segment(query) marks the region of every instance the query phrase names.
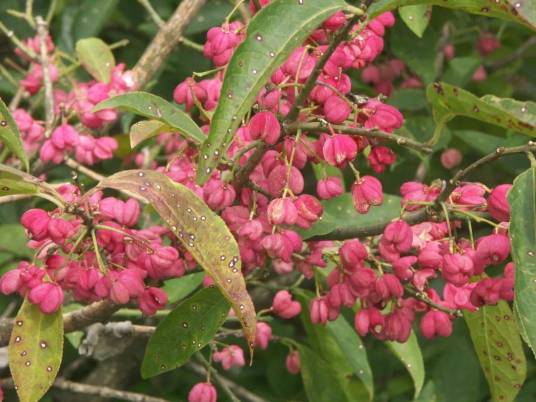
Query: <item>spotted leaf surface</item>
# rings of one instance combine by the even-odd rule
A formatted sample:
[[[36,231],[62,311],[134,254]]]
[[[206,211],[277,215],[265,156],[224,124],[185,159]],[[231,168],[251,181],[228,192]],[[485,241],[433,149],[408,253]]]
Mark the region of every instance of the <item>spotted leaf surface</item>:
[[[61,203],[61,197],[53,187],[35,177],[16,169],[6,165],[0,164],[0,196],[25,194],[38,196],[52,200],[56,200],[55,203]]]
[[[97,80],[104,83],[110,83],[112,72],[115,66],[115,59],[112,52],[107,44],[100,39],[92,37],[92,38],[81,39],[76,44],[76,52],[82,66]]]
[[[466,312],[464,316],[470,331],[471,338],[489,387],[494,402],[513,402],[526,377],[526,361],[519,332],[509,305],[502,300],[495,306],[484,306],[475,312]]]
[[[457,116],[465,116],[522,133],[532,137],[536,137],[535,115],[536,104],[532,102],[520,102],[509,99],[503,99],[492,96],[487,96],[480,98],[461,88],[441,82],[430,84],[427,89],[427,97],[433,108],[433,115],[437,125],[434,137],[438,138],[441,131],[445,124]]]
[[[516,267],[515,284],[515,299],[514,306],[519,319],[519,324],[525,340],[534,352],[536,348],[536,168],[533,167],[519,175],[514,181],[513,187],[508,195],[511,211],[510,229],[509,233],[511,241],[513,259]]]
[[[54,382],[61,364],[63,351],[63,320],[61,310],[49,315],[43,314],[38,307],[25,300],[15,320],[8,349],[9,366],[16,387],[20,402],[38,402]]]
[[[210,342],[227,317],[229,310],[229,305],[218,289],[214,288],[207,288],[201,290],[180,304],[161,321],[148,343],[141,369],[141,373],[144,378],[151,377],[176,368],[187,362],[191,355],[205,346]]]
[[[434,0],[379,0],[374,2],[369,9],[369,15],[373,17],[377,16],[384,12],[392,10],[402,6],[416,5],[421,4],[434,5],[486,16],[496,18],[518,22],[532,29],[536,29],[536,3],[532,0]]]
[[[221,97],[212,119],[208,138],[203,144],[197,177],[200,184],[206,181],[229,145],[237,128],[245,114],[252,106],[259,91],[273,73],[308,36],[316,28],[333,13],[345,7],[346,3],[341,0],[275,0],[258,12],[249,25],[246,39],[238,46],[227,67],[221,93]]]
[[[23,146],[20,133],[17,126],[6,105],[0,97],[0,141],[15,155],[21,160],[26,170],[29,170],[29,164],[27,156]]]
[[[425,370],[423,358],[420,347],[414,332],[412,331],[408,341],[404,343],[392,342],[385,342],[389,348],[402,363],[410,375],[413,380],[415,391],[415,398],[417,398],[421,391],[424,384],[425,374]]]
[[[96,105],[93,111],[97,111],[109,108],[116,108],[134,113],[164,123],[172,129],[176,130],[187,139],[195,143],[200,143],[204,141],[206,137],[197,124],[184,112],[178,107],[158,96],[145,92],[139,91],[135,91],[115,96]]]
[[[211,277],[231,304],[242,324],[245,336],[251,346],[255,338],[256,316],[253,304],[247,291],[245,281],[242,275],[239,248],[234,238],[222,219],[211,210],[196,194],[186,187],[174,182],[162,173],[148,170],[126,170],[113,175],[103,180],[95,189],[110,188],[130,191],[147,199],[184,246]]]

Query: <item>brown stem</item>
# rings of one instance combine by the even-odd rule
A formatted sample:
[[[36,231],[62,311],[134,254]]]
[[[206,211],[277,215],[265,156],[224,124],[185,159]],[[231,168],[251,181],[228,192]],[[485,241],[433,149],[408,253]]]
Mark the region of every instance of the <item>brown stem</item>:
[[[116,399],[129,402],[170,402],[166,399],[150,396],[139,393],[118,390],[98,385],[93,385],[74,382],[61,378],[57,378],[52,387],[70,392],[96,396],[109,399]],[[14,385],[12,379],[6,379],[1,381],[1,385],[6,388],[13,388]]]
[[[496,61],[485,66],[489,73],[497,70],[510,64],[519,58],[521,58],[531,47],[536,45],[536,36],[533,36],[527,40],[508,56],[502,59]]]
[[[378,130],[368,130],[363,128],[349,127],[341,125],[330,125],[335,130],[347,134],[364,136],[370,138],[378,138],[395,142],[399,145],[414,149],[428,154],[433,152],[432,148],[429,145],[418,142],[406,137]],[[323,123],[305,123],[303,124],[295,123],[287,126],[287,129],[292,131],[300,129],[306,132],[308,131],[317,132],[325,132],[327,128]]]
[[[354,15],[348,22],[333,38],[330,44],[317,63],[313,72],[305,84],[301,92],[297,98],[292,108],[284,120],[286,124],[294,123],[299,115],[299,111],[304,104],[315,85],[318,78],[323,68],[337,47],[347,36],[352,28],[359,20],[360,16]],[[265,146],[260,146],[254,153],[248,161],[237,173],[233,182],[236,191],[240,191],[247,181],[251,173],[255,168],[268,148]]]
[[[236,191],[238,192],[242,189],[249,179],[249,176],[255,168],[262,158],[264,154],[268,148],[266,144],[263,143],[261,146],[257,147],[255,151],[245,164],[237,173],[233,181],[233,185]]]
[[[308,79],[290,111],[286,117],[284,122],[293,122],[297,119],[300,110],[305,103],[310,93],[316,84],[316,82],[322,71],[325,65],[338,46],[347,36],[350,32],[353,26],[360,20],[360,16],[354,15],[347,23],[332,39],[329,46],[319,60],[314,70]]]
[[[180,43],[182,34],[193,18],[204,4],[206,0],[183,0],[179,5],[172,16],[158,32],[143,54],[136,65],[132,70],[135,82],[135,89],[143,88],[160,68],[173,49]]]
[[[448,182],[445,190],[437,200],[436,204],[446,201],[452,192],[461,182],[464,177],[474,170],[488,163],[490,163],[503,157],[502,156],[525,153],[536,152],[536,142],[530,140],[527,144],[515,147],[506,148],[504,147],[499,147],[493,152],[474,162],[465,168],[458,171],[452,179]]]
[[[36,17],[37,30],[40,46],[39,60],[42,68],[45,99],[44,101],[45,111],[45,137],[49,137],[53,127],[54,121],[54,102],[52,80],[51,81],[49,60],[46,41],[48,34],[48,27],[46,21],[40,16]]]
[[[64,328],[66,333],[73,332],[84,328],[93,323],[106,321],[114,312],[118,310],[120,306],[114,305],[106,301],[100,301],[91,304],[81,309],[64,315]],[[0,347],[8,345],[13,325],[13,320],[0,320]]]
[[[536,152],[536,142],[530,141],[525,145],[508,148],[500,147],[494,152],[476,161],[464,169],[460,170],[449,182],[438,198],[433,206],[406,215],[400,218],[409,224],[414,225],[430,219],[438,219],[441,212],[441,204],[446,201],[453,190],[467,174],[483,165],[494,161],[506,155],[520,154]],[[384,221],[382,222],[368,226],[360,226],[345,228],[338,228],[327,234],[313,237],[307,240],[342,240],[372,236],[382,234],[385,228],[391,221]]]
[[[418,291],[406,286],[404,289],[414,297],[423,302],[429,306],[435,309],[457,317],[461,317],[462,315],[460,311],[447,308],[438,304],[434,302],[424,293]]]

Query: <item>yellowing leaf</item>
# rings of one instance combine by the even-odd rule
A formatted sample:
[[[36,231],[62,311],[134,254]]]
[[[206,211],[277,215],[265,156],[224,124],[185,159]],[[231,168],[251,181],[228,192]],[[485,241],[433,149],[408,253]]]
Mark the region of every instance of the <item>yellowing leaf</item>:
[[[61,364],[63,352],[63,320],[61,309],[51,315],[43,314],[38,307],[25,300],[20,310],[16,317],[8,349],[9,366],[16,387],[20,402],[38,402],[54,382]]]
[[[464,317],[469,328],[474,347],[490,389],[491,394],[494,402],[510,402],[514,401],[526,377],[526,361],[519,332],[509,305],[501,300],[496,306],[483,306],[478,311],[465,313]]]
[[[248,344],[252,347],[255,336],[256,315],[253,303],[246,289],[245,281],[241,271],[241,264],[239,248],[233,236],[221,218],[216,214],[193,192],[185,186],[174,182],[162,173],[148,170],[127,170],[115,174],[103,180],[93,191],[104,188],[111,188],[119,190],[126,190],[145,198],[159,214],[163,220],[183,245],[210,276],[230,303],[241,322]]]
[[[76,44],[76,52],[82,66],[97,80],[104,83],[110,83],[112,72],[115,66],[115,59],[108,45],[100,39],[96,38],[88,38],[79,40]]]

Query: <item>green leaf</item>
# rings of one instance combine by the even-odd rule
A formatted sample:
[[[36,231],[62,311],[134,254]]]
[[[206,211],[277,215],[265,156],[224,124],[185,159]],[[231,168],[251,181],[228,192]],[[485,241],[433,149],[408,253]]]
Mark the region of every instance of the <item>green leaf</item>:
[[[388,103],[402,110],[415,111],[426,109],[428,105],[425,95],[425,91],[422,89],[410,88],[405,89],[401,89],[395,90],[391,96],[387,100]]]
[[[536,137],[536,128],[534,124],[534,112],[536,108],[536,104],[532,102],[520,102],[510,99],[503,99],[487,96],[480,98],[461,88],[441,82],[430,84],[427,89],[427,97],[433,108],[433,115],[437,125],[434,137],[438,138],[444,125],[457,116],[464,116],[476,119],[487,123],[514,130],[532,137]]]
[[[33,256],[34,251],[26,246],[28,240],[23,226],[19,224],[4,224],[0,226],[0,252],[4,253],[8,253],[15,256],[25,258],[29,258]]]
[[[347,5],[343,0],[320,0],[297,2],[299,1],[275,0],[257,13],[248,26],[248,35],[235,51],[227,67],[221,93],[221,97],[212,119],[208,138],[201,147],[197,180],[201,185],[205,182],[232,140],[234,133],[243,117],[253,104],[260,89],[268,80],[272,74],[305,39],[329,16]]]
[[[473,344],[488,384],[494,402],[513,402],[526,377],[526,361],[518,329],[509,305],[505,301],[501,301],[495,306],[484,306],[473,312],[465,312],[464,317],[469,329]]]
[[[532,167],[517,177],[514,181],[513,186],[508,195],[511,211],[510,229],[509,233],[511,241],[513,259],[516,267],[515,284],[515,298],[514,305],[519,318],[519,324],[529,346],[535,353],[536,343],[536,225],[536,168]]]
[[[44,395],[53,383],[58,373],[62,359],[63,351],[63,320],[61,309],[54,313],[49,315],[42,313],[38,306],[32,304],[25,300],[15,319],[15,323],[8,348],[9,367],[16,387],[20,402],[37,402]]]
[[[487,0],[447,0],[379,0],[372,3],[368,11],[370,18],[373,18],[383,13],[397,8],[401,6],[417,5],[421,4],[434,5],[486,16],[517,22],[522,24],[532,29],[536,29],[536,6],[534,2],[527,0],[523,1],[517,0],[495,0],[491,1]]]
[[[152,119],[159,121],[178,131],[187,139],[195,143],[200,143],[204,141],[206,137],[197,124],[184,112],[178,107],[158,96],[145,92],[139,91],[135,91],[113,97],[98,104],[92,111],[97,111],[109,108],[118,108],[124,110]]]
[[[100,39],[96,38],[87,38],[79,40],[76,44],[76,52],[82,66],[98,81],[105,83],[110,83],[112,72],[115,66],[115,59],[112,52],[107,44]]]
[[[4,101],[0,97],[0,141],[6,145],[9,150],[21,160],[26,170],[29,171],[29,162],[21,140],[21,136],[16,123],[10,113]]]
[[[435,390],[435,386],[434,382],[432,380],[428,381],[427,381],[422,390],[418,398],[414,399],[414,401],[412,402],[437,402],[437,396]]]
[[[372,400],[374,393],[374,387],[372,373],[365,348],[361,340],[355,331],[342,315],[332,322],[328,322],[325,326],[312,324],[310,318],[309,305],[314,296],[312,292],[302,289],[294,289],[295,293],[302,306],[301,318],[308,336],[308,340],[314,351],[327,361],[341,388],[347,396],[347,401],[362,400]]]
[[[170,127],[166,124],[160,121],[156,120],[146,120],[135,123],[131,126],[130,131],[130,144],[131,148],[134,148],[141,143],[149,139],[162,133],[171,131]]]
[[[421,391],[424,384],[425,374],[424,362],[419,344],[413,330],[408,340],[408,341],[404,343],[393,342],[389,341],[385,342],[391,351],[397,356],[409,373],[413,380],[415,389],[414,398],[417,398]]]
[[[73,26],[74,36],[77,39],[81,39],[96,36],[101,30],[106,22],[111,16],[118,3],[118,0],[78,0],[76,3],[77,11]]]
[[[391,29],[390,46],[395,56],[403,60],[413,72],[417,74],[423,81],[426,84],[433,82],[436,78],[437,74],[437,67],[435,61],[437,54],[437,44],[440,39],[440,33],[437,28],[433,25],[429,27],[420,40],[417,40],[407,27],[403,23],[398,23]]]
[[[482,63],[481,59],[477,57],[468,56],[466,57],[456,57],[449,61],[448,67],[445,73],[442,78],[444,81],[454,85],[463,86],[468,83],[471,79],[474,73],[477,69]]]
[[[440,354],[435,356],[431,362],[434,366],[430,371],[429,375],[434,381],[437,402],[475,402],[483,399],[480,392],[482,376],[477,358],[470,343],[468,334],[464,334],[460,336],[453,335],[445,339],[437,339],[432,342],[437,343],[445,347]]]
[[[372,372],[368,360],[367,353],[361,340],[355,330],[341,314],[335,321],[331,321],[326,324],[328,331],[334,338],[352,368],[354,373],[362,382],[370,396],[371,400],[374,395],[374,386]]]
[[[98,35],[108,18],[112,16],[118,2],[118,0],[79,0],[75,2],[68,2],[59,15],[61,28],[59,34],[59,47],[63,50],[69,53],[74,53],[74,41],[85,38],[98,36]]]
[[[0,164],[0,196],[15,195],[33,195],[47,199],[59,205],[63,204],[63,201],[61,197],[54,188],[41,180],[37,178],[12,167]]]
[[[143,378],[151,377],[169,371],[186,363],[192,354],[206,346],[212,339],[227,317],[229,309],[229,305],[216,288],[207,288],[199,291],[195,295],[179,304],[175,309],[166,316],[158,326],[148,342],[141,368]]]
[[[502,98],[492,95],[486,95],[482,97],[483,102],[484,101],[494,105],[502,110],[506,111],[517,118],[517,119],[530,126],[534,129],[536,125],[536,102],[523,102],[508,98]]]
[[[167,293],[169,303],[174,303],[182,299],[187,296],[195,290],[202,283],[205,273],[203,272],[198,272],[183,276],[179,278],[175,278],[166,280],[162,289]]]
[[[299,231],[304,240],[317,236],[329,234],[336,229],[344,229],[358,226],[368,226],[390,221],[400,215],[400,204],[401,198],[393,195],[384,195],[384,203],[380,206],[372,207],[367,214],[358,214],[353,205],[351,193],[345,193],[345,194],[327,201],[322,201],[324,212],[321,220],[317,221],[311,228]]]
[[[349,401],[344,391],[339,385],[338,379],[329,362],[316,353],[308,347],[303,345],[298,346],[300,357],[300,371],[302,378],[306,395],[309,402],[340,402]]]
[[[418,5],[413,5],[401,7],[398,10],[401,17],[404,22],[412,32],[420,38],[421,38],[428,25],[430,21],[432,11],[432,7],[425,4]]]
[[[245,281],[241,271],[240,252],[236,241],[223,220],[208,207],[192,190],[181,184],[174,182],[163,173],[147,170],[127,170],[115,174],[103,180],[92,191],[87,193],[86,197],[99,189],[110,188],[129,191],[146,199],[157,212],[186,249],[211,277],[231,304],[242,324],[248,344],[252,347],[255,338],[256,316],[254,305],[247,291]]]

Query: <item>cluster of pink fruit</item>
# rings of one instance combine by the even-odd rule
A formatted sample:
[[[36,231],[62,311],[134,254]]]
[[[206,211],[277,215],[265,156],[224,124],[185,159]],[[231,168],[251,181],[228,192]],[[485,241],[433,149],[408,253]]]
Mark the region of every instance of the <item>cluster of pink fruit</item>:
[[[134,84],[130,71],[125,71],[125,64],[117,65],[113,70],[108,84],[96,81],[82,82],[74,82],[65,79],[61,72],[56,66],[55,46],[51,37],[47,37],[48,70],[51,81],[56,84],[53,91],[54,107],[54,113],[57,118],[62,120],[62,124],[51,133],[50,138],[45,138],[45,129],[43,123],[33,119],[29,113],[20,108],[14,111],[13,116],[20,130],[25,150],[31,157],[38,152],[41,160],[46,163],[60,164],[71,153],[81,164],[92,165],[103,160],[111,159],[118,146],[116,139],[107,136],[95,137],[93,130],[103,128],[106,124],[113,123],[118,117],[117,111],[113,109],[107,109],[96,112],[91,112],[95,105],[112,96],[123,93],[132,89]],[[30,62],[27,76],[19,82],[21,86],[29,95],[34,95],[42,88],[44,80],[42,66],[28,57],[26,51],[40,52],[39,38],[35,37],[25,40],[25,51],[17,49],[17,54],[23,59]],[[81,123],[76,127],[69,124],[66,119],[72,115]]]
[[[309,229],[324,214],[321,199],[328,200],[343,194],[346,186],[338,176],[325,175],[317,181],[316,196],[305,192],[304,168],[310,163],[337,168],[351,167],[357,177],[350,188],[355,209],[363,215],[384,201],[382,182],[374,175],[362,175],[352,163],[358,158],[366,159],[371,170],[378,175],[395,162],[396,154],[379,139],[345,133],[341,126],[388,133],[403,126],[403,115],[395,108],[371,98],[356,103],[350,99],[352,84],[347,70],[366,67],[382,52],[384,30],[395,22],[391,12],[378,16],[364,27],[356,24],[322,69],[297,121],[323,124],[327,131],[318,135],[297,129],[290,133],[282,123],[329,44],[329,39],[347,23],[349,17],[341,11],[327,19],[278,69],[258,95],[254,114],[239,128],[226,155],[235,165],[215,171],[203,187],[195,182],[198,149],[175,133],[161,134],[158,140],[168,161],[162,166],[140,154],[135,157],[136,164],[148,164],[194,191],[223,218],[238,241],[245,275],[271,261],[274,271],[284,275],[296,270],[309,279],[327,268],[327,255],[334,265],[326,276],[327,289],[317,288],[318,296],[310,302],[310,319],[317,325],[338,318],[342,307],[353,308],[358,300],[360,308],[355,315],[355,330],[362,336],[369,334],[383,340],[406,341],[419,313],[421,333],[427,338],[450,335],[457,311],[513,299],[513,263],[507,264],[501,276],[486,277],[485,268],[505,262],[511,252],[507,233],[509,210],[506,195],[510,185],[499,186],[491,191],[479,183],[462,183],[445,199],[444,208],[454,215],[450,220],[430,220],[411,226],[402,219],[387,224],[382,235],[343,241],[303,241],[296,228]],[[97,193],[80,205],[80,189],[70,184],[58,188],[69,208],[49,212],[39,209],[28,210],[20,220],[30,236],[29,247],[36,250],[36,264],[24,262],[0,278],[0,291],[5,294],[17,292],[48,313],[56,311],[64,301],[64,291],[69,291],[74,299],[87,302],[106,299],[120,305],[135,301],[143,313],[150,315],[167,305],[167,296],[156,284],[167,278],[178,277],[196,266],[194,259],[180,245],[168,229],[158,226],[139,229],[140,207],[136,200],[124,201]],[[53,131],[50,139],[44,139],[43,127],[22,110],[14,113],[28,151],[39,152],[42,162],[60,163],[68,152],[73,152],[79,162],[89,165],[112,157],[118,143],[111,137],[96,138],[65,122]],[[128,73],[117,67],[109,84],[94,82],[78,85],[70,94],[56,90],[57,115],[70,107],[86,129],[97,129],[117,118],[116,110],[91,113],[92,106],[106,98],[133,88]],[[207,132],[210,113],[218,104],[224,73],[220,70],[211,78],[198,81],[190,77],[176,87],[173,99],[190,111],[197,109],[195,116]],[[203,54],[223,71],[237,46],[244,40],[247,28],[237,21],[209,30]],[[437,204],[442,188],[409,181],[401,186],[403,211],[415,211]],[[462,224],[455,216],[473,217],[485,212],[499,223],[484,219],[493,231],[473,242],[452,236]],[[288,290],[281,290],[274,296],[271,312],[286,320],[300,314],[302,307]],[[250,186],[235,188],[232,183],[233,173],[247,165],[258,141],[269,147],[249,176]],[[225,369],[244,365],[243,350],[237,345],[230,345],[212,355]],[[217,399],[216,389],[209,383],[197,383],[189,395],[189,402],[211,402]],[[42,71],[37,63],[21,84],[32,94],[42,85]],[[255,347],[265,349],[273,336],[268,323],[258,322]],[[299,354],[292,350],[287,359],[287,367],[292,374],[299,372]],[[434,278],[443,278],[442,297],[430,284]],[[56,77],[51,59],[51,78]],[[50,40],[49,52],[55,48]]]

